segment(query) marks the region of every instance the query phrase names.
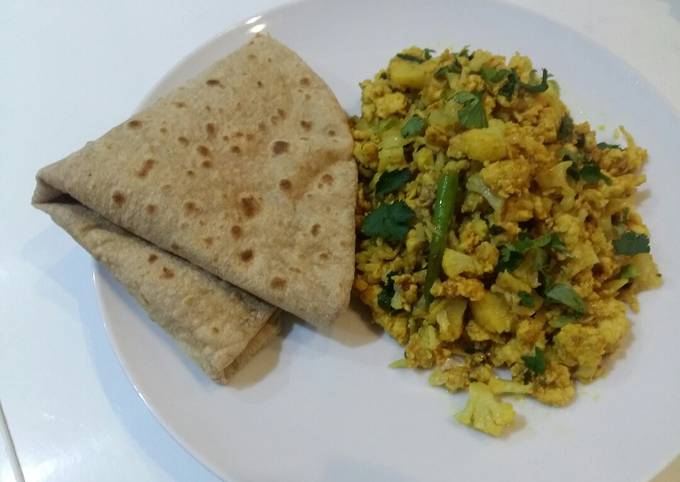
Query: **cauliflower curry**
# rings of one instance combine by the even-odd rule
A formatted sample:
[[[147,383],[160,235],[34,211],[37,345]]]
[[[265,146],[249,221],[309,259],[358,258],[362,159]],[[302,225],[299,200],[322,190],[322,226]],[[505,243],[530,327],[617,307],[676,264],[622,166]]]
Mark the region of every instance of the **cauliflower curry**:
[[[432,369],[430,383],[452,391],[469,390],[468,405],[455,419],[489,434],[498,436],[513,424],[515,413],[511,405],[498,399],[503,394],[525,394],[552,406],[566,405],[575,397],[575,381],[588,382],[601,375],[605,358],[617,349],[629,328],[625,305],[637,311],[636,293],[660,285],[660,276],[649,252],[649,232],[635,208],[634,195],[646,178],[640,172],[648,154],[621,128],[626,146],[598,142],[588,123],[574,123],[546,69],[538,74],[527,57],[516,55],[509,59],[482,50],[440,53],[413,47],[398,53],[373,79],[362,82],[362,116],[351,119],[360,176],[357,210],[359,233],[355,286],[363,302],[370,307],[375,321],[404,347],[406,355],[392,366]],[[499,368],[508,369],[512,379],[498,375]]]

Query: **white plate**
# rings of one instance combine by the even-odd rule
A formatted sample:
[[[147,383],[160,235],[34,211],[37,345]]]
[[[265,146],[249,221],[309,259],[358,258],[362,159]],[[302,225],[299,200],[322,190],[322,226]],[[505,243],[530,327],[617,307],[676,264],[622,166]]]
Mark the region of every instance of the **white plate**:
[[[522,428],[502,439],[494,439],[458,425],[450,416],[464,405],[464,397],[428,387],[424,373],[388,369],[386,364],[402,355],[398,345],[372,328],[355,312],[350,312],[327,334],[318,333],[301,324],[294,324],[283,340],[266,349],[238,375],[233,386],[221,388],[208,380],[100,267],[96,269],[97,286],[110,337],[134,385],[158,419],[191,453],[224,479],[236,481],[402,481],[501,480],[506,481],[647,480],[680,450],[680,389],[678,337],[678,257],[675,252],[680,233],[677,210],[680,205],[678,163],[680,123],[676,115],[641,77],[618,59],[564,27],[515,7],[475,1],[347,1],[298,3],[258,16],[202,47],[179,64],[149,96],[156,97],[244,43],[254,31],[267,31],[295,50],[325,79],[349,113],[358,112],[359,100],[358,82],[373,75],[397,49],[414,44],[435,48],[471,46],[506,54],[521,51],[555,75],[562,87],[563,96],[577,120],[589,119],[594,126],[605,122],[609,129],[623,123],[650,152],[649,180],[642,210],[652,232],[653,252],[665,276],[664,288],[642,295],[642,313],[634,318],[633,335],[607,377],[579,390],[577,400],[567,409],[552,409],[530,401],[515,402]]]

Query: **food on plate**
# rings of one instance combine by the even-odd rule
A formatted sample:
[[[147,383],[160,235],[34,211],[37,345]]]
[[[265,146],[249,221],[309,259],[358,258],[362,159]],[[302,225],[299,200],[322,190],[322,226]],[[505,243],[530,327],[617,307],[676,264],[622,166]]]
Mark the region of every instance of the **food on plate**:
[[[278,309],[196,267],[180,258],[156,247],[110,223],[90,209],[74,202],[51,202],[37,206],[46,212],[112,274],[140,304],[154,321],[164,328],[201,367],[217,383],[226,383],[232,374],[278,332]]]
[[[362,82],[361,116],[353,119],[354,154],[359,166],[357,222],[359,229],[355,286],[363,302],[371,308],[374,320],[404,347],[406,355],[393,366],[433,369],[430,383],[452,391],[469,390],[471,399],[456,420],[494,436],[513,426],[514,410],[498,396],[519,393],[556,407],[568,404],[575,396],[575,381],[589,382],[603,374],[605,359],[619,347],[630,327],[625,305],[637,310],[636,293],[660,285],[660,275],[650,253],[649,232],[635,208],[635,194],[645,178],[641,171],[648,154],[621,128],[625,144],[600,143],[587,122],[576,123],[560,98],[558,85],[545,69],[536,73],[529,58],[517,54],[509,59],[481,50],[440,53],[414,47],[397,54],[373,79]],[[508,369],[512,379],[502,376],[502,369]]]
[[[33,203],[54,216],[53,203],[80,205],[79,214],[97,215],[149,243],[149,247],[169,253],[167,263],[186,260],[188,268],[204,270],[202,283],[219,284],[213,276],[223,281],[221,296],[235,296],[248,305],[252,300],[245,292],[261,299],[250,314],[229,310],[231,327],[250,323],[249,318],[268,319],[276,306],[317,325],[329,324],[348,304],[354,270],[356,167],[351,154],[353,143],[346,116],[330,89],[296,54],[270,37],[260,35],[107,133],[66,158],[39,171]],[[137,297],[135,285],[141,282],[139,276],[157,276],[157,285],[174,283],[164,271],[134,272],[126,265],[126,276],[116,274]],[[99,258],[112,257],[105,246],[94,246],[70,223],[66,229]],[[192,320],[174,324],[164,323],[165,317],[179,315],[181,306],[177,312],[152,315],[158,322],[181,330],[170,333],[182,342],[181,328]],[[201,343],[203,325],[194,327],[192,343]]]

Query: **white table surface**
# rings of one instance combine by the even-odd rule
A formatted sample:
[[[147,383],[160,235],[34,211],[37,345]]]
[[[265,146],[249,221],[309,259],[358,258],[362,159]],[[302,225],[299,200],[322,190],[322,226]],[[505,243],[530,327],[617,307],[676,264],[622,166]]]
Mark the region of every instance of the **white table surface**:
[[[138,0],[64,0],[57,2],[4,0],[0,6],[0,271],[0,400],[26,481],[218,481],[172,439],[150,413],[126,377],[107,339],[93,288],[91,258],[44,215],[28,207],[36,169],[64,156],[130,115],[150,88],[187,53],[236,23],[285,1],[281,0],[220,1]],[[680,0],[559,1],[555,0],[509,0],[567,25],[616,53],[639,71],[680,111]],[[0,482],[18,480],[12,468],[11,445],[0,436]],[[680,481],[680,467],[675,465],[657,480]]]

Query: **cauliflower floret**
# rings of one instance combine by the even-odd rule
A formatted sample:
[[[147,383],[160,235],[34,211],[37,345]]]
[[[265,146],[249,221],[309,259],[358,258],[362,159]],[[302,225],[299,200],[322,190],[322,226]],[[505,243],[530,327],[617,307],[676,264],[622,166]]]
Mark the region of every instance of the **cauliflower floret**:
[[[437,297],[441,296],[452,297],[462,296],[473,301],[481,300],[484,296],[485,290],[484,285],[479,279],[469,279],[458,276],[443,282],[436,281],[430,291],[433,296]]]
[[[600,368],[607,344],[605,337],[600,333],[598,329],[592,326],[585,326],[577,324],[569,324],[561,329],[559,333],[554,337],[554,351],[559,361],[567,366],[576,368],[575,374],[578,379],[582,381],[590,381],[597,375]]]
[[[488,385],[476,382],[469,385],[469,396],[465,409],[455,415],[456,420],[461,423],[472,427],[485,433],[495,436],[499,436],[507,429],[513,425],[515,416],[515,412],[511,404],[501,401],[497,399]]]
[[[404,94],[400,92],[393,92],[374,99],[378,117],[385,118],[393,114],[400,113],[404,113],[408,104],[407,100]]]
[[[543,375],[534,380],[534,385],[533,396],[538,400],[546,404],[556,406],[563,406],[569,403],[573,398],[575,394],[575,388],[571,379],[571,375],[568,367],[558,363],[549,362]]]
[[[481,171],[481,176],[484,181],[493,191],[501,196],[506,198],[513,194],[523,193],[527,191],[533,176],[533,169],[531,163],[522,157],[514,159],[496,162],[485,167]]]
[[[511,380],[502,379],[494,376],[489,379],[488,385],[494,395],[507,394],[531,394],[533,388],[531,384],[524,384]]]
[[[485,292],[483,298],[476,301],[472,300],[471,307],[472,313],[475,320],[480,326],[491,332],[500,333],[510,331],[514,323],[514,316],[505,300],[503,296],[495,293]]]
[[[442,258],[442,267],[446,275],[450,278],[454,278],[460,274],[468,274],[472,275],[477,274],[481,271],[477,261],[473,257],[455,250],[446,248]]]

